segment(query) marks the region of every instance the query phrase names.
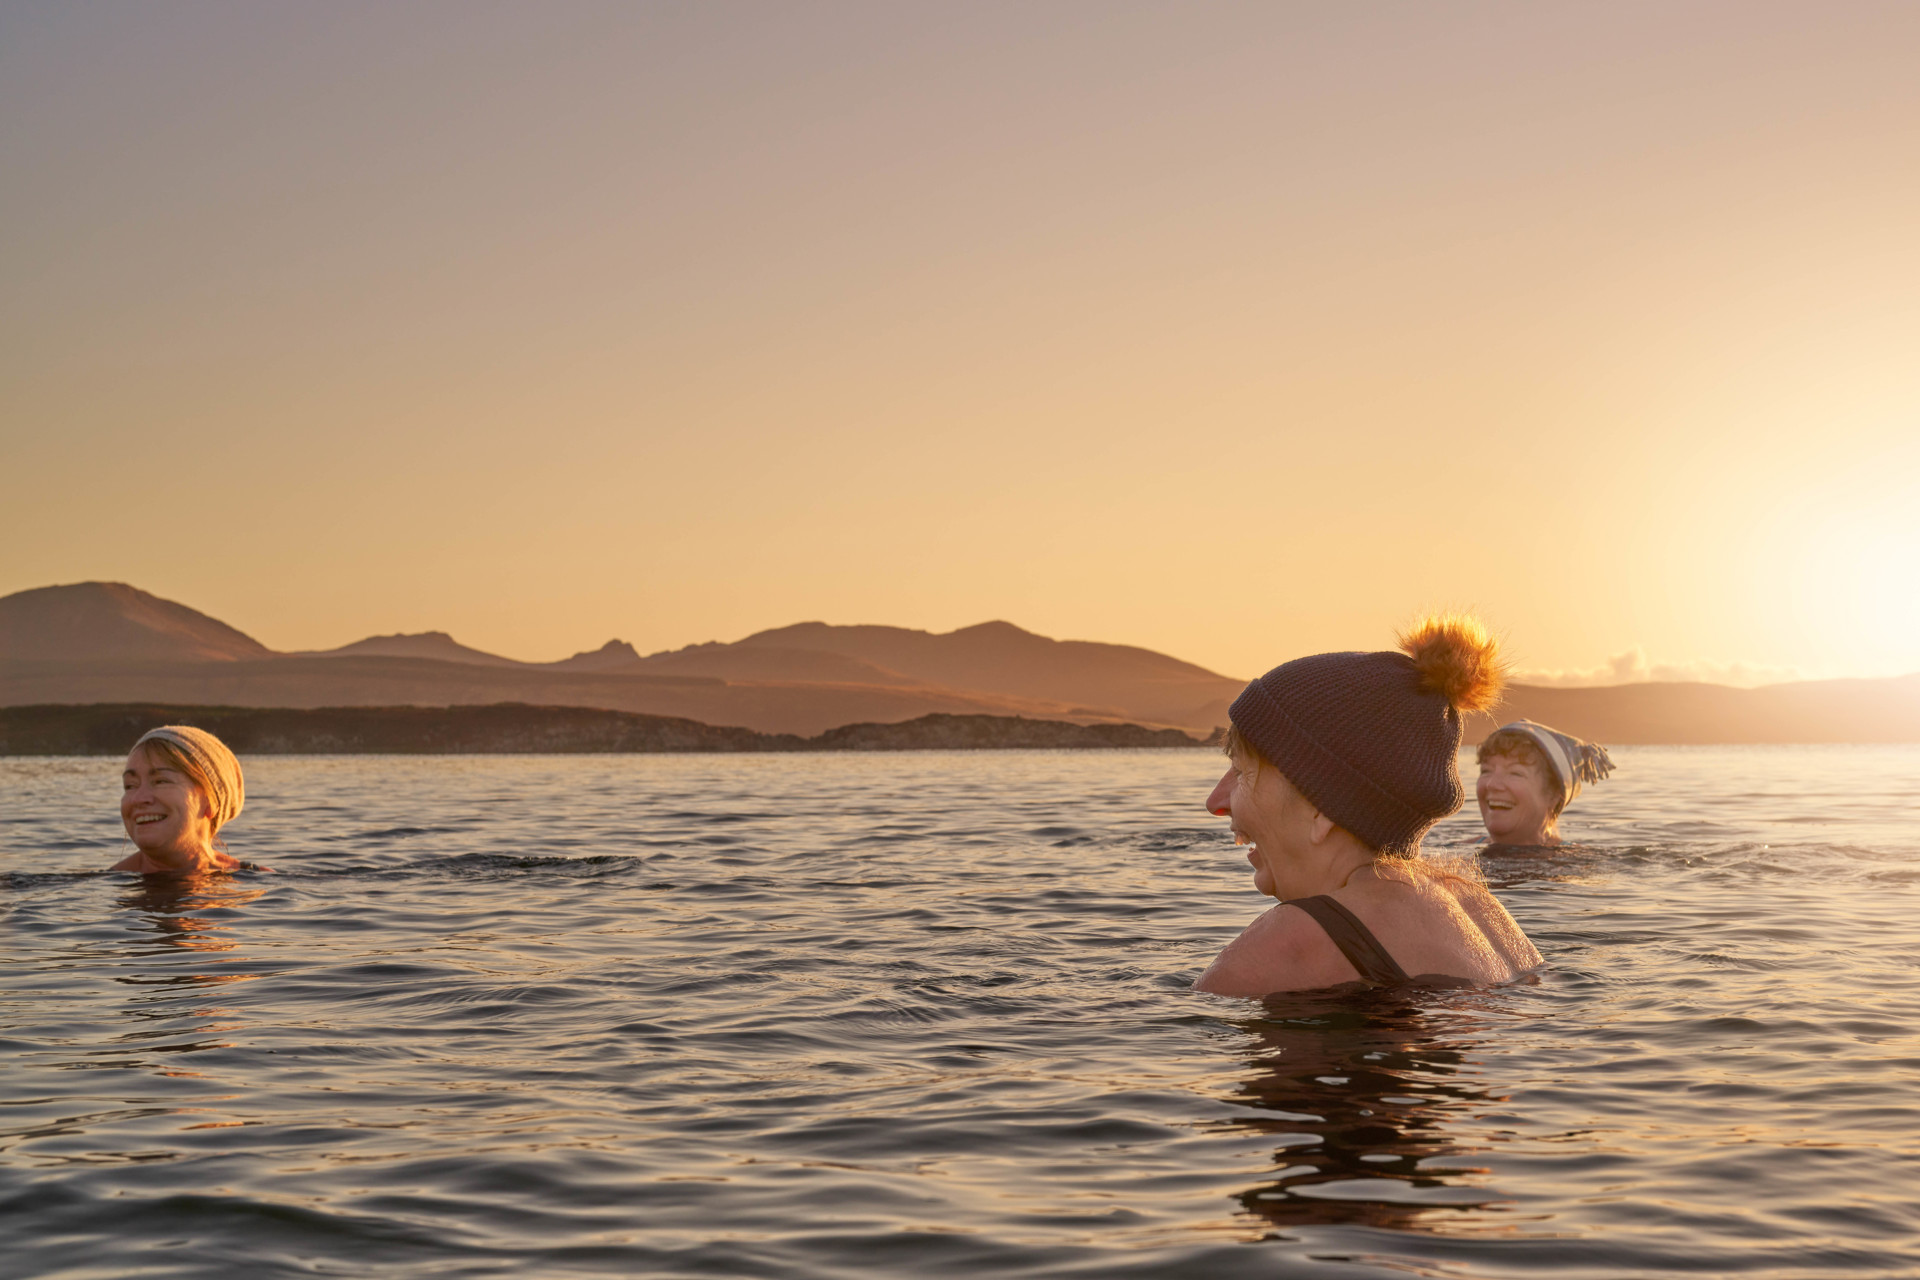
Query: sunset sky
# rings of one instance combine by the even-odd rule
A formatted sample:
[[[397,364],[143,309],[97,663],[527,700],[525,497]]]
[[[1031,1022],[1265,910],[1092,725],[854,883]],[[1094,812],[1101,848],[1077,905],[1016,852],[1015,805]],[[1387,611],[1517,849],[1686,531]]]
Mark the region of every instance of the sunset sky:
[[[1750,681],[1920,671],[1920,3],[574,4],[6,4],[0,23],[0,592],[85,579],[122,580],[213,614],[279,649],[330,647],[370,634],[444,628],[468,644],[526,659],[555,659],[618,635],[646,652],[811,619],[947,629],[1000,617],[1048,635],[1142,644],[1242,677],[1306,651],[1377,646],[1423,606],[1477,605],[1528,671],[1591,679],[1653,674]]]

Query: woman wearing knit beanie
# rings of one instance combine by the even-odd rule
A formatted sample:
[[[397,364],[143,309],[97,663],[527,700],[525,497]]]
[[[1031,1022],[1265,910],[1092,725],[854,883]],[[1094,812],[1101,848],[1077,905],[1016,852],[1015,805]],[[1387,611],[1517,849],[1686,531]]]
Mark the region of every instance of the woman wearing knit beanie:
[[[216,846],[217,831],[240,812],[244,803],[244,779],[236,757],[217,736],[192,726],[162,726],[142,735],[128,755],[123,773],[122,819],[136,850],[111,869],[145,873],[178,875],[238,869],[261,869],[235,859]]]
[[[1456,765],[1462,715],[1494,704],[1503,679],[1496,644],[1471,617],[1427,619],[1402,638],[1400,652],[1322,654],[1293,660],[1254,680],[1231,706],[1227,748],[1232,765],[1207,801],[1210,812],[1230,818],[1237,841],[1248,845],[1256,889],[1281,900],[1231,942],[1195,984],[1202,991],[1248,997],[1350,983],[1455,985],[1507,981],[1540,962],[1539,954],[1510,915],[1477,880],[1421,861],[1419,842],[1435,821],[1460,809],[1464,796]]]
[[[1500,727],[1483,741],[1476,754],[1480,770],[1475,790],[1481,816],[1492,844],[1515,846],[1551,846],[1561,844],[1556,821],[1564,809],[1579,793],[1583,783],[1594,783],[1609,777],[1614,767],[1606,748],[1523,718]]]

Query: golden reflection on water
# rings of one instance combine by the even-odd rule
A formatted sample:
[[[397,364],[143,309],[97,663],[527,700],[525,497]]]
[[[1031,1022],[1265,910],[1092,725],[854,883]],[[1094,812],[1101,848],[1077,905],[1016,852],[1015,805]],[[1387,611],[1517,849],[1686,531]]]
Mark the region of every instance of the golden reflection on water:
[[[179,1008],[171,995],[183,988],[221,987],[256,980],[258,974],[232,971],[235,964],[246,964],[226,912],[236,912],[261,898],[265,892],[221,872],[192,877],[144,876],[120,895],[119,905],[130,913],[131,928],[144,940],[158,942],[165,951],[206,957],[206,969],[191,959],[185,972],[171,964],[162,972],[136,972],[114,974],[114,981],[141,990],[122,1011],[137,1029],[120,1033],[110,1045],[87,1052],[93,1066],[105,1060],[113,1065],[144,1068],[164,1077],[204,1079],[206,1074],[179,1065],[179,1055],[233,1047],[222,1035],[242,1027],[241,1010],[219,1005]]]
[[[1235,1093],[1251,1110],[1240,1123],[1277,1140],[1275,1173],[1237,1196],[1244,1210],[1279,1228],[1338,1223],[1437,1233],[1486,1228],[1487,1223],[1470,1221],[1509,1198],[1480,1181],[1487,1172],[1449,1131],[1452,1124],[1505,1099],[1477,1083],[1472,1059],[1491,1023],[1453,997],[1445,1008],[1423,1007],[1415,997],[1372,991],[1302,993],[1268,998],[1262,1015],[1235,1023],[1253,1037],[1247,1075]]]
[[[261,898],[266,890],[245,886],[223,872],[191,877],[144,876],[121,897],[120,905],[127,910],[141,913],[147,926],[165,943],[195,951],[220,952],[233,951],[239,944],[231,939],[229,927],[220,921],[187,913],[196,910],[237,910]],[[227,982],[243,980],[253,975],[208,975],[195,975],[207,982]]]

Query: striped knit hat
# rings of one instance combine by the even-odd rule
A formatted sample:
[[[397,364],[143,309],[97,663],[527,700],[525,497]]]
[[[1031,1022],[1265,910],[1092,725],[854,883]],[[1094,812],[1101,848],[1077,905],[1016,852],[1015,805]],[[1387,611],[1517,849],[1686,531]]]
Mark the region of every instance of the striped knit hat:
[[[1560,803],[1561,809],[1579,794],[1582,784],[1597,782],[1609,776],[1615,767],[1605,748],[1532,721],[1523,719],[1501,726],[1495,734],[1521,733],[1535,743],[1545,757],[1561,792]]]
[[[153,743],[161,743],[179,756],[193,779],[206,793],[210,804],[213,829],[217,831],[241,812],[245,800],[244,778],[238,761],[229,748],[215,735],[193,726],[171,725],[151,729],[136,742],[134,751]]]

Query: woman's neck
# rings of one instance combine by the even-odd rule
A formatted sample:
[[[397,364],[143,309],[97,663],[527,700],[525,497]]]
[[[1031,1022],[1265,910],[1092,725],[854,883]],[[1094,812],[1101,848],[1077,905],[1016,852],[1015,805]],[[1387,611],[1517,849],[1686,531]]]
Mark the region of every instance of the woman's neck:
[[[167,850],[163,854],[157,851],[140,850],[140,859],[143,871],[150,874],[191,874],[220,868],[222,858],[217,850],[209,844],[185,850]]]
[[[1373,870],[1374,856],[1370,851],[1358,848],[1344,850],[1329,862],[1324,880],[1328,887],[1321,892],[1331,892],[1346,888],[1363,873]]]

